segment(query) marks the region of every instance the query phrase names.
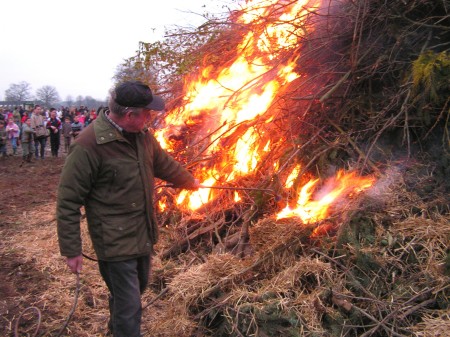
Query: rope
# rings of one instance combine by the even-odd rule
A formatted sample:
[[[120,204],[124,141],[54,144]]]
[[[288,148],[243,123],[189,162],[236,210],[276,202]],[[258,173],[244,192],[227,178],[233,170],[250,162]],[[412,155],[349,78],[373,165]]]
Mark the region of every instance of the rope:
[[[60,330],[56,336],[56,337],[60,337],[70,321],[76,308],[77,303],[79,295],[80,289],[80,277],[79,273],[77,273],[75,297],[74,299],[74,303],[70,312],[63,326]]]
[[[76,288],[74,302],[71,310],[64,324],[56,336],[56,337],[60,337],[70,321],[75,311],[79,295],[80,289],[80,277],[79,273],[77,273],[76,284]],[[38,322],[35,330],[33,334],[34,335],[29,335],[32,337],[36,337],[41,325],[41,314],[40,310],[36,307],[32,306],[34,307],[29,307],[24,310],[19,316],[15,324],[14,331],[14,337],[19,337],[18,330],[20,321],[23,315],[27,312],[33,310],[37,312],[38,318]]]
[[[98,261],[98,260],[87,255],[83,253],[82,252],[82,256],[88,259],[89,260],[96,262]]]
[[[22,311],[22,312],[19,316],[15,324],[14,331],[14,336],[16,337],[20,336],[18,334],[19,323],[23,315],[28,311],[29,311],[33,310],[37,312],[38,318],[38,323],[33,335],[30,336],[32,337],[36,337],[41,324],[41,314],[40,310],[36,307],[32,306],[33,307],[29,307]]]

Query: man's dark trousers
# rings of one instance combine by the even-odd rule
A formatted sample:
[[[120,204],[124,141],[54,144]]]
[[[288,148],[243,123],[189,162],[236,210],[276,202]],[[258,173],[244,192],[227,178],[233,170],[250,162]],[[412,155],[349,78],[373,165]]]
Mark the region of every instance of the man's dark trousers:
[[[100,272],[111,294],[109,301],[110,313],[109,327],[115,337],[140,337],[140,330],[142,310],[141,303],[141,295],[147,286],[150,269],[150,256],[145,256],[123,261],[113,262],[99,261],[99,266]]]

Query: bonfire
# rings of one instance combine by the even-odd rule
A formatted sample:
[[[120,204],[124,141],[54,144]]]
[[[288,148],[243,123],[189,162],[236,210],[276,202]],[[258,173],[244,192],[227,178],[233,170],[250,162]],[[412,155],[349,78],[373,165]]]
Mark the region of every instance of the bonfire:
[[[448,133],[450,56],[448,50],[450,12],[444,1],[394,1],[388,5],[385,1],[253,0],[231,13],[223,31],[197,50],[202,56],[185,77],[183,86],[174,83],[168,111],[151,125],[161,145],[188,168],[203,184],[198,191],[178,191],[160,181],[156,187],[156,205],[162,233],[154,263],[151,286],[144,299],[143,329],[151,336],[442,336],[450,329],[448,248],[450,243],[448,163],[449,137]],[[68,335],[85,336],[100,334],[107,318],[105,293],[93,266],[86,269],[80,292],[81,300],[67,329]],[[49,331],[57,331],[72,301],[69,293],[56,303],[59,316],[47,324]],[[56,289],[70,288],[70,276],[57,276],[52,282]],[[84,253],[93,256],[86,233]],[[49,293],[37,305],[52,301]],[[53,272],[64,273],[63,261]],[[38,257],[36,263],[44,267],[46,260]]]

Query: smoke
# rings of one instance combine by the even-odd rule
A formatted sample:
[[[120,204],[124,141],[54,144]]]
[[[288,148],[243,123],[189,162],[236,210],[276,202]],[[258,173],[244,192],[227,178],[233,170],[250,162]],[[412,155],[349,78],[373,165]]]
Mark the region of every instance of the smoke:
[[[403,176],[402,173],[402,169],[398,166],[391,166],[393,167],[388,167],[384,175],[379,179],[375,183],[367,192],[366,195],[372,199],[383,200],[389,195],[391,190],[392,186],[401,181]]]

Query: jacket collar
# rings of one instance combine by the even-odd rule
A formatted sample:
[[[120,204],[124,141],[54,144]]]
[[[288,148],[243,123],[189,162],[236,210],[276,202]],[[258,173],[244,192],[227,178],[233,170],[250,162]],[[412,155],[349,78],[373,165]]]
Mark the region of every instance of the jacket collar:
[[[120,141],[126,141],[125,139],[118,129],[111,124],[106,117],[103,110],[98,117],[94,122],[94,131],[96,139],[97,144],[104,144],[110,142],[119,140]]]
[[[101,111],[99,115],[95,120],[93,124],[94,126],[94,131],[96,139],[97,144],[103,144],[114,141],[123,141],[128,142],[119,130],[113,125],[111,123],[107,118],[104,111]],[[143,133],[143,131],[140,132]]]

